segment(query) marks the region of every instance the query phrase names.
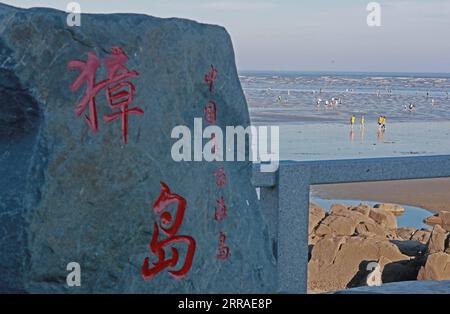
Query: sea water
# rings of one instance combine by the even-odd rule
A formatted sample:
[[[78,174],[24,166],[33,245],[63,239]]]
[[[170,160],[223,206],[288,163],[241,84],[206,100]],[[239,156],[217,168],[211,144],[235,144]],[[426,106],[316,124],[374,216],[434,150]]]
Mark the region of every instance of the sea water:
[[[256,125],[278,125],[280,129],[279,147],[281,160],[322,160],[450,154],[450,74],[356,73],[322,73],[240,72],[240,79],[249,108],[251,122]],[[426,228],[422,221],[432,214],[427,210],[411,206],[404,206],[406,210],[404,214],[398,218],[399,226]],[[362,201],[336,200],[325,200],[314,196],[312,200],[327,208],[333,203],[356,205]],[[386,130],[382,132],[377,123],[377,118],[381,115],[387,116]],[[333,98],[341,100],[336,106],[325,106],[324,102]],[[350,118],[354,114],[357,120],[353,127],[349,126]],[[364,115],[365,125],[361,125],[361,119]],[[414,110],[408,110],[410,104],[414,105]],[[318,99],[323,101],[317,106]],[[374,202],[364,202],[370,204]]]
[[[367,121],[375,121],[379,115],[385,115],[391,123],[401,122],[446,121],[450,120],[450,74],[354,73],[329,73],[241,72],[240,79],[249,107],[252,122],[256,124],[265,123],[321,123],[332,122],[347,123],[353,113],[359,118],[364,115]],[[325,101],[334,98],[340,99],[340,103],[334,109],[323,105],[317,106],[318,99]],[[416,107],[414,111],[405,110],[411,103]]]
[[[240,78],[247,101],[252,123],[256,125],[278,125],[280,129],[280,160],[306,160],[426,155],[450,154],[450,74],[323,73],[241,72]],[[376,120],[381,114],[387,117],[386,131],[381,133]],[[325,106],[323,102],[333,98],[340,99],[340,103],[335,106]],[[355,125],[352,129],[349,124],[352,113],[357,117]],[[404,109],[413,103],[415,110]],[[365,126],[361,125],[361,116],[365,117]],[[317,106],[317,101],[320,97],[323,103]]]

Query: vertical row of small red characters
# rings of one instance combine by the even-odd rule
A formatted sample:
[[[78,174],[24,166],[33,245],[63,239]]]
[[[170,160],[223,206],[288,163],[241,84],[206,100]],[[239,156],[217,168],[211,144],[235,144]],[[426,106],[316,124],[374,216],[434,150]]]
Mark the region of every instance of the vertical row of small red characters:
[[[225,232],[221,231],[219,235],[219,239],[217,255],[217,260],[225,260],[229,258],[230,249],[225,243],[227,237]],[[227,215],[227,208],[225,203],[225,199],[222,195],[220,198],[216,200],[216,205],[214,213],[214,218],[216,222],[223,222]],[[226,185],[227,181],[226,175],[223,167],[221,167],[215,171],[214,174],[216,182],[216,186],[220,189]]]
[[[210,124],[215,124],[216,122],[216,116],[217,110],[215,101],[213,99],[213,84],[217,77],[217,71],[216,69],[212,64],[210,70],[205,76],[205,83],[207,83],[209,87],[209,89],[210,97],[208,102],[204,109],[204,116],[206,121]]]
[[[141,270],[144,280],[150,279],[165,269],[169,268],[168,273],[172,276],[178,279],[184,278],[188,273],[192,265],[196,247],[196,242],[192,237],[184,235],[177,235],[182,224],[187,203],[185,199],[179,195],[172,193],[167,184],[161,181],[161,191],[159,196],[153,206],[154,211],[159,217],[159,225],[155,222],[153,228],[153,233],[151,242],[149,246],[151,253],[156,257],[156,261],[151,263],[149,257],[146,257],[142,266]],[[179,251],[174,244],[182,244],[186,245],[185,259],[179,269],[175,269],[179,261],[180,257]],[[176,211],[174,220],[168,208],[172,204],[176,204]],[[159,237],[160,230],[166,237],[160,241]],[[171,255],[166,258],[166,249],[170,249]]]
[[[217,112],[217,107],[213,97],[214,83],[217,77],[217,71],[213,64],[208,72],[205,76],[205,83],[208,84],[210,96],[207,104],[204,109],[204,117],[207,123],[212,124],[216,124]],[[214,212],[214,220],[217,222],[223,222],[227,215],[227,209],[224,197],[222,196],[216,200],[216,206]],[[221,231],[219,235],[219,245],[217,255],[217,259],[221,260],[225,260],[229,257],[230,249],[226,245],[226,233]],[[227,179],[224,168],[221,167],[214,172],[214,174],[216,181],[216,186],[220,189],[226,185]],[[220,150],[215,149],[217,144],[215,141],[213,147],[215,154]],[[212,139],[214,142],[215,136],[213,133]]]
[[[127,141],[128,127],[128,114],[137,115],[143,115],[144,111],[139,107],[129,108],[129,104],[132,102],[135,91],[135,86],[130,82],[125,80],[139,76],[138,72],[133,70],[131,71],[124,65],[128,61],[128,57],[120,47],[113,47],[111,51],[112,55],[106,58],[104,62],[107,72],[107,78],[97,83],[96,78],[97,71],[101,64],[100,60],[95,52],[88,52],[88,57],[87,61],[73,60],[68,63],[69,69],[78,69],[80,72],[77,78],[70,86],[71,91],[75,92],[86,82],[86,89],[83,97],[76,107],[75,111],[78,117],[89,107],[89,114],[85,114],[85,119],[88,125],[95,134],[98,130],[98,126],[96,102],[96,96],[101,90],[106,89],[106,98],[111,109],[115,111],[103,117],[104,122],[107,123],[122,117],[122,138],[125,145]]]

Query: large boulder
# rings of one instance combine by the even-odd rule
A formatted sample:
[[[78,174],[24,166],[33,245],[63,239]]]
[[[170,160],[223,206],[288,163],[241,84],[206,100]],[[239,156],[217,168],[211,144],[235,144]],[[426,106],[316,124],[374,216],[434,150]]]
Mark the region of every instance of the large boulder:
[[[404,260],[409,260],[410,258],[400,252],[397,246],[391,243],[386,239],[358,236],[350,237],[340,236],[338,237],[325,237],[318,241],[313,248],[311,254],[311,258],[308,265],[308,286],[310,291],[317,292],[330,291],[343,289],[352,284],[359,275],[360,272],[365,270],[369,262],[379,262],[382,268],[388,263]]]
[[[408,260],[402,260],[385,264],[382,273],[382,282],[385,283],[393,282],[410,281],[416,280],[419,272],[421,268],[426,262],[426,257],[422,256],[417,257]]]
[[[428,217],[423,222],[431,226],[439,225],[444,229],[449,232],[450,232],[450,212],[448,211],[442,211],[432,216]]]
[[[372,207],[366,204],[358,204],[360,205],[350,207],[349,209],[353,211],[356,211],[366,216],[369,216],[370,212],[372,208]]]
[[[415,240],[391,240],[391,243],[395,244],[403,254],[410,256],[419,256],[424,255],[427,251],[427,245]]]
[[[359,211],[357,207],[353,208],[348,208],[342,205],[335,204],[331,207],[330,214],[320,221],[320,224],[315,229],[315,234],[318,236],[325,236],[329,235],[334,236],[349,236],[358,234],[361,235],[368,235],[385,236],[385,225],[380,225],[360,211]]]
[[[311,234],[317,226],[326,215],[326,210],[312,203],[311,203],[309,207],[310,211],[309,212],[309,234]]]
[[[393,214],[396,216],[400,216],[401,215],[405,212],[405,208],[400,206],[396,204],[384,203],[380,204],[376,204],[372,207],[384,210]]]
[[[194,117],[203,118],[206,105],[212,96],[217,104],[217,125],[223,129],[227,125],[249,126],[250,121],[248,111],[237,73],[231,40],[224,28],[180,19],[162,19],[143,15],[127,14],[101,15],[82,14],[81,27],[69,27],[66,23],[67,13],[49,9],[18,9],[0,4],[0,93],[1,97],[0,132],[0,291],[45,292],[160,292],[183,293],[214,292],[274,292],[276,272],[265,223],[258,208],[256,194],[250,180],[252,166],[250,162],[175,162],[171,156],[172,139],[171,132],[175,126],[184,125],[193,130]],[[193,237],[196,245],[192,265],[183,279],[177,280],[167,272],[179,268],[187,258],[185,247],[180,242],[178,263],[163,270],[151,279],[144,280],[141,270],[146,258],[156,263],[157,258],[148,245],[155,234],[154,223],[168,224],[172,217],[168,215],[159,216],[161,208],[152,205],[168,187],[172,195],[169,201],[160,197],[161,207],[176,202],[183,207],[180,197],[186,199],[185,213],[178,235]],[[135,93],[129,109],[140,107],[144,113],[136,109],[129,117],[127,143],[123,144],[122,118],[106,123],[111,110],[103,89],[95,98],[99,123],[97,133],[88,107],[79,119],[75,114],[75,105],[83,100],[84,85],[78,90],[73,84],[89,55],[91,62],[88,68],[93,70],[97,56],[100,61],[96,82],[111,77],[105,66],[111,66],[112,74],[133,74],[125,80],[134,83]],[[81,270],[81,287],[69,288],[66,283],[67,265],[71,262],[79,263]],[[215,222],[214,210],[221,195],[226,202],[227,216],[223,221]],[[218,71],[212,95],[204,78],[212,63]],[[214,175],[222,166],[228,183],[219,187]],[[217,259],[219,245],[229,249],[228,260]],[[219,242],[222,230],[226,235],[226,241]],[[91,116],[90,124],[85,122],[84,113]],[[168,249],[166,259],[176,259]],[[123,67],[138,72],[126,72]]]
[[[420,270],[418,275],[417,280],[450,280],[450,255],[443,252],[438,252],[440,253],[435,253],[428,256],[426,263]]]
[[[397,228],[397,221],[395,215],[390,212],[385,210],[381,208],[372,208],[369,214],[369,217],[373,219],[374,221],[388,230]]]
[[[398,228],[396,232],[398,237],[403,240],[411,240],[412,237],[417,230],[416,228],[408,227],[400,227],[402,228]]]
[[[395,228],[397,224],[395,215],[381,208],[374,208],[363,204],[349,207],[339,204],[333,204],[323,219],[323,209],[319,210],[315,205],[310,205],[310,218],[314,218],[313,222],[314,226],[310,234],[310,251],[308,269],[308,284],[309,292],[315,293],[366,285],[375,285],[381,283],[416,280],[420,270],[426,263],[429,248],[434,247],[438,242],[442,246],[445,233],[438,225],[433,232],[432,240],[429,241],[431,233],[429,230],[418,230],[414,228]]]
[[[446,247],[447,236],[447,232],[439,225],[435,225],[432,231],[430,239],[429,239],[427,252],[428,254],[432,254],[445,251]]]
[[[420,230],[418,230],[412,235],[411,240],[415,240],[420,242],[423,243],[428,243],[429,240],[431,235],[431,231],[430,230],[422,229]]]

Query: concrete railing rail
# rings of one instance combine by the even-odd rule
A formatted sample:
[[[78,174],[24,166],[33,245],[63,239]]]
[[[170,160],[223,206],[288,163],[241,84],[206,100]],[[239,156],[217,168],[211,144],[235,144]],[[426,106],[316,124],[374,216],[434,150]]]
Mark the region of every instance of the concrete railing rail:
[[[307,293],[308,233],[310,190],[310,185],[378,181],[402,180],[450,177],[450,155],[439,156],[402,157],[317,161],[282,161],[279,166],[278,171],[273,173],[265,173],[260,171],[260,165],[255,164],[252,178],[254,186],[260,188],[260,197],[261,209],[269,225],[269,230],[277,260],[279,293]]]

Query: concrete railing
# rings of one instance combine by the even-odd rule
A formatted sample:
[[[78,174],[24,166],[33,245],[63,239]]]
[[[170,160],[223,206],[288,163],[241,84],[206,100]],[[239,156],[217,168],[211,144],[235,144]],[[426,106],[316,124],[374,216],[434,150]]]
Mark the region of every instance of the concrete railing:
[[[319,161],[281,161],[278,171],[273,173],[265,173],[260,171],[260,166],[255,164],[252,178],[254,186],[260,188],[260,199],[261,209],[269,225],[269,233],[273,243],[274,253],[277,259],[278,279],[278,290],[282,293],[307,293],[308,235],[310,185],[323,184],[418,179],[450,177],[450,155],[443,156],[405,157]]]

